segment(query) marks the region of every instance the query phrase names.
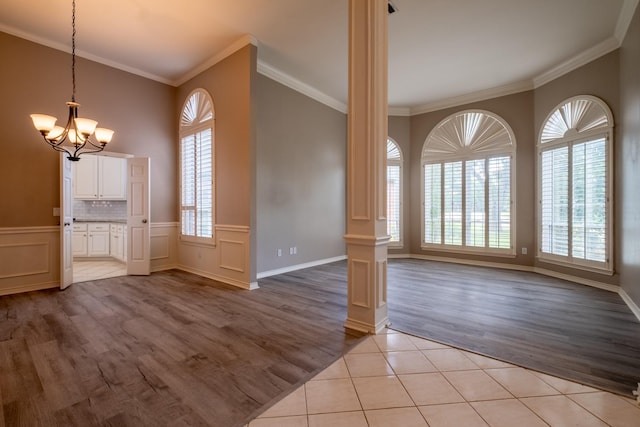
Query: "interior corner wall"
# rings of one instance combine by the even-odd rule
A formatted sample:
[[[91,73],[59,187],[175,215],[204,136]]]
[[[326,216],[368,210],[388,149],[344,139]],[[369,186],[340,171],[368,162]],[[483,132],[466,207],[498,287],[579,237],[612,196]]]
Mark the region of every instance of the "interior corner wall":
[[[263,75],[258,75],[256,106],[257,134],[257,268],[259,274],[347,255],[345,244],[347,121],[346,115],[289,88]],[[296,247],[296,254],[290,254],[290,248]]]
[[[0,51],[3,55],[0,70],[0,91],[2,98],[0,105],[0,125],[4,133],[0,141],[0,201],[0,227],[32,227],[57,225],[59,217],[53,217],[53,208],[59,206],[59,154],[45,144],[42,138],[33,127],[29,114],[42,113],[58,116],[58,124],[67,122],[68,110],[65,104],[71,97],[71,54],[47,47],[4,33],[0,32]],[[176,131],[175,108],[175,88],[138,76],[78,57],[76,66],[77,80],[77,100],[81,105],[79,110],[82,116],[98,119],[99,125],[115,129],[115,135],[106,150],[151,158],[151,171],[153,184],[150,189],[152,222],[166,222],[177,221],[177,181],[175,168],[177,151],[174,136]]]
[[[620,284],[636,305],[640,307],[640,144],[640,7],[637,7],[634,16],[620,50],[620,82],[621,92],[620,96],[621,114],[618,118],[619,127],[615,150],[617,154],[616,161],[617,178],[618,182],[616,200],[616,232],[619,242],[618,268],[620,276]]]
[[[619,100],[620,94],[620,87],[619,83],[620,73],[619,50],[616,50],[587,64],[540,87],[535,90],[535,110],[534,123],[535,141],[537,141],[542,124],[550,112],[562,102],[571,97],[584,94],[596,96],[604,101],[612,110],[614,121],[614,213],[614,259],[619,261],[624,253],[621,249],[622,230],[617,220],[621,219],[619,207],[627,203],[630,195],[621,193],[622,183],[620,171],[616,171],[617,166],[624,162],[620,148],[621,133],[620,126],[623,118]],[[536,260],[536,267],[603,283],[618,284],[619,280],[618,274],[611,275],[594,273],[577,269],[573,269]],[[614,267],[617,271],[620,266],[616,261]],[[637,179],[637,168],[634,179]]]
[[[410,218],[411,212],[410,208],[411,192],[411,182],[410,157],[411,147],[410,130],[411,118],[408,116],[389,116],[388,121],[388,131],[389,137],[397,143],[401,151],[403,161],[401,183],[402,187],[401,204],[402,217],[401,220],[401,247],[388,247],[388,254],[400,254],[405,255],[410,253],[410,243],[412,231]]]
[[[475,261],[529,266],[533,265],[535,241],[535,143],[532,123],[533,111],[533,91],[519,93],[412,116],[410,123],[410,135],[411,141],[409,157],[410,165],[410,204],[406,203],[405,207],[409,206],[411,211],[410,220],[410,253],[421,256],[442,257]],[[421,197],[422,164],[421,160],[424,143],[431,130],[442,120],[454,113],[470,109],[487,110],[503,118],[510,126],[515,134],[516,144],[516,196],[515,211],[517,227],[515,241],[516,253],[515,257],[501,257],[426,250],[421,249],[422,212]],[[522,254],[522,248],[527,248],[527,254]]]

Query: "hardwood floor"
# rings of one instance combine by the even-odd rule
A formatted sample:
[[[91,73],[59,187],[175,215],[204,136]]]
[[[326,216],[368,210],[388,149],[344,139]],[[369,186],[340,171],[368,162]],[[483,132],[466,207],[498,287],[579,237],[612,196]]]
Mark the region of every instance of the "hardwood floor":
[[[64,291],[41,291],[0,298],[0,426],[87,426],[98,425],[131,426],[189,425],[240,426],[327,366],[358,342],[359,338],[344,333],[346,295],[338,280],[328,284],[320,280],[301,284],[295,276],[282,277],[277,281],[264,280],[257,291],[242,291],[185,272],[169,271],[145,277],[122,277],[76,284]]]
[[[388,272],[389,317],[392,321],[392,328],[496,358],[525,367],[629,396],[640,381],[640,323],[618,294],[541,275],[530,273],[409,259],[403,260],[390,260]]]
[[[360,339],[346,334],[343,328],[346,312],[346,262],[340,262],[259,280],[261,289],[247,292],[181,271],[158,272],[148,277],[127,276],[77,284],[62,292],[54,290],[0,297],[0,426],[129,426],[190,425],[241,426],[352,348]],[[630,396],[640,378],[640,324],[617,294],[532,274],[413,260],[389,260],[389,314],[396,329]]]

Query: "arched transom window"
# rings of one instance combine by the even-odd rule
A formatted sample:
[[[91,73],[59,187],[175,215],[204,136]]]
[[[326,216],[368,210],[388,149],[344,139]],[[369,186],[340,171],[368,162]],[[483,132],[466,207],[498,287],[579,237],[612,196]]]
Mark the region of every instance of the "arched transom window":
[[[429,134],[424,144],[422,154],[423,222],[422,249],[432,249],[499,254],[514,254],[514,157],[516,145],[513,132],[505,121],[493,113],[479,110],[469,110],[456,113],[442,120]]]
[[[538,221],[539,257],[546,261],[568,264],[575,267],[613,272],[613,265],[611,261],[612,235],[611,225],[612,167],[611,155],[613,120],[611,112],[607,105],[597,97],[582,95],[565,100],[551,112],[543,123],[538,142],[538,200],[539,204]]]
[[[402,155],[399,147],[396,142],[389,138],[387,141],[387,231],[391,238],[389,242],[390,247],[397,247],[402,246],[402,165]]]
[[[181,113],[180,126],[181,215],[181,238],[189,240],[209,240],[213,238],[214,216],[214,111],[212,98],[204,89],[197,89],[188,96]]]

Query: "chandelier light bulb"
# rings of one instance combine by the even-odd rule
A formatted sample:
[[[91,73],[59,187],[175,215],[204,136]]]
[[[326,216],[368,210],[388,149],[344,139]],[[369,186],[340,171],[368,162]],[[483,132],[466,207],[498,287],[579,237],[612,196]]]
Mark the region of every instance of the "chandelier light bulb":
[[[34,127],[40,132],[46,135],[54,128],[57,118],[52,116],[41,114],[31,114],[30,116],[33,122]]]
[[[46,138],[48,140],[54,142],[58,141],[62,136],[65,130],[63,127],[59,126],[55,126],[52,130],[47,133]]]
[[[94,120],[86,118],[74,118],[76,128],[79,134],[83,136],[89,136],[93,134],[96,128],[98,122]]]
[[[114,133],[114,131],[109,129],[103,128],[96,128],[95,131],[96,140],[102,144],[106,144],[110,142]]]

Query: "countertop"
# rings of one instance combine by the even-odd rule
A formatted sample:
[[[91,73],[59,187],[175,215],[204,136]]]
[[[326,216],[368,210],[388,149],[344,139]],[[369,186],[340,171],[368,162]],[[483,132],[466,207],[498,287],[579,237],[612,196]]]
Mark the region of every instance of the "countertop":
[[[73,221],[75,223],[109,223],[126,224],[128,220],[124,219],[88,219],[74,218]]]

